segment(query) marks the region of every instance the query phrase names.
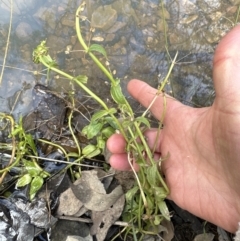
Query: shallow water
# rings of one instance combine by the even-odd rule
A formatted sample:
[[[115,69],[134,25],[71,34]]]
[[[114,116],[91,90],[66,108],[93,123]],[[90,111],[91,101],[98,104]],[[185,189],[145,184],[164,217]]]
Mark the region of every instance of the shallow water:
[[[211,69],[214,50],[221,37],[234,26],[237,18],[238,5],[233,5],[238,1],[216,0],[185,0],[171,1],[145,0],[86,0],[87,6],[83,14],[89,20],[82,23],[82,31],[87,42],[102,44],[107,51],[111,69],[121,81],[124,92],[127,96],[126,85],[130,79],[135,78],[144,80],[156,88],[163,79],[167,72],[171,59],[179,51],[178,60],[165,90],[184,103],[194,106],[210,106],[214,98]],[[9,45],[0,92],[0,111],[12,113],[16,118],[29,112],[32,108],[32,89],[36,83],[50,85],[54,90],[66,92],[72,88],[68,80],[63,79],[53,72],[48,81],[43,66],[32,64],[32,51],[42,40],[46,39],[51,56],[57,60],[60,68],[75,76],[85,73],[89,78],[88,85],[105,101],[109,100],[109,87],[106,83],[107,79],[85,54],[81,51],[81,47],[77,41],[74,26],[76,8],[83,1],[69,0],[54,1],[50,0],[14,0],[13,9],[12,27]],[[1,51],[0,62],[3,63],[10,18],[10,1],[0,1],[0,45]],[[68,47],[72,50],[69,54],[65,52]],[[94,27],[96,32],[90,32],[90,27]],[[78,91],[78,95],[84,96],[84,92]],[[166,45],[168,50],[170,55],[166,52]]]

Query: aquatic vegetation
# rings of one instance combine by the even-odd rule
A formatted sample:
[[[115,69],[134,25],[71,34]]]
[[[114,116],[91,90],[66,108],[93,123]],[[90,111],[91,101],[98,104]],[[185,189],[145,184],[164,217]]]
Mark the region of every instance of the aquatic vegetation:
[[[27,186],[25,185],[30,184],[29,196],[32,200],[37,192],[42,186],[45,178],[49,176],[50,174],[43,170],[38,164],[36,159],[31,158],[31,160],[27,159],[28,154],[29,155],[37,156],[37,152],[35,144],[32,135],[26,133],[23,127],[22,118],[20,118],[19,123],[15,123],[11,116],[0,112],[0,117],[1,121],[6,120],[6,124],[5,129],[10,123],[11,127],[11,137],[12,141],[11,146],[12,152],[11,157],[8,164],[2,169],[0,171],[1,176],[0,183],[1,184],[8,171],[10,171],[12,167],[18,166],[22,166],[22,174],[20,175],[16,185],[18,187]]]

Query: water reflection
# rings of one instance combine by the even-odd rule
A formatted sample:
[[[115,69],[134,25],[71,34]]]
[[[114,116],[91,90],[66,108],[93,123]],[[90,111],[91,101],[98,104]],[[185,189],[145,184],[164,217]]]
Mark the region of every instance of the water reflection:
[[[180,0],[176,1],[140,0],[86,0],[86,10],[82,14],[88,18],[82,23],[84,38],[91,43],[100,43],[106,48],[108,55],[111,69],[122,82],[123,88],[127,96],[126,88],[127,82],[132,78],[138,78],[144,80],[154,87],[158,86],[166,74],[170,61],[178,50],[179,56],[168,86],[167,91],[180,100],[187,104],[200,106],[211,105],[214,95],[211,77],[211,64],[214,48],[224,34],[234,26],[237,17],[238,7],[233,1],[221,0]],[[106,78],[83,52],[77,40],[74,27],[76,7],[83,1],[73,0],[48,1],[40,0],[15,0],[13,4],[13,19],[10,43],[0,93],[0,111],[11,112],[17,117],[26,113],[31,109],[31,93],[33,86],[37,83],[49,84],[58,91],[68,91],[71,87],[68,81],[60,78],[54,72],[47,83],[46,73],[41,67],[33,64],[31,58],[33,49],[41,40],[46,39],[52,57],[56,59],[60,67],[73,75],[86,74],[89,78],[89,86],[107,102],[109,98],[109,90],[105,82]],[[0,30],[1,64],[3,61],[9,24],[10,8],[10,1],[5,1],[0,2]],[[66,52],[67,47],[72,51]],[[89,31],[93,27],[95,31]],[[165,50],[167,46],[169,53]],[[84,94],[80,90],[79,94]]]

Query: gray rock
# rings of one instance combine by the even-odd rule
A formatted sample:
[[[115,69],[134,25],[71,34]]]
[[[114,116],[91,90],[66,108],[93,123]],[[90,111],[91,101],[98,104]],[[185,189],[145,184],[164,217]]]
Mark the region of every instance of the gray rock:
[[[28,23],[24,22],[20,22],[16,28],[16,34],[19,39],[23,41],[28,40],[29,40],[33,32],[32,28],[31,27]]]
[[[111,5],[107,5],[105,6],[101,6],[99,7],[93,12],[91,21],[92,27],[104,30],[105,31],[111,27],[116,22],[117,18],[117,11],[113,9],[112,9]]]

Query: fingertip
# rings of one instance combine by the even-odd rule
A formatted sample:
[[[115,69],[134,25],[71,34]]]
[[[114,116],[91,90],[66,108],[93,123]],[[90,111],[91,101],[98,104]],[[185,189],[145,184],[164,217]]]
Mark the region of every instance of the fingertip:
[[[114,154],[110,157],[109,162],[112,167],[113,168],[117,170],[124,171],[129,171],[131,169],[129,164],[127,160],[127,154],[125,153],[121,153],[123,154]]]
[[[126,141],[125,141],[123,136],[120,134],[113,134],[107,141],[107,149],[112,153],[124,153],[125,151],[126,145]]]
[[[240,75],[239,69],[240,67],[240,54],[239,56],[240,48],[239,42],[240,40],[240,24],[234,28],[230,32],[226,34],[220,42],[216,49],[214,56],[213,63],[213,76],[214,84],[216,92],[216,97],[215,102],[223,100],[225,101],[229,98],[231,99],[235,99],[239,96],[239,92],[240,82],[239,83]]]
[[[113,168],[120,171],[132,171],[132,169],[128,161],[128,157],[126,153],[121,153],[123,154],[114,154],[110,157],[109,162],[112,167]],[[132,165],[133,169],[137,172],[139,171],[139,165],[134,161],[133,160]]]
[[[218,45],[215,53],[213,62],[216,67],[227,59],[237,56],[239,56],[235,53],[239,53],[240,47],[239,48],[240,32],[240,25],[238,25],[229,31],[222,39]]]
[[[127,88],[128,91],[134,98],[138,99],[138,97],[142,96],[138,94],[142,92],[143,87],[144,89],[149,87],[150,88],[154,90],[154,95],[156,92],[156,90],[149,86],[146,82],[136,79],[133,79],[129,81]]]

